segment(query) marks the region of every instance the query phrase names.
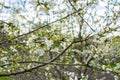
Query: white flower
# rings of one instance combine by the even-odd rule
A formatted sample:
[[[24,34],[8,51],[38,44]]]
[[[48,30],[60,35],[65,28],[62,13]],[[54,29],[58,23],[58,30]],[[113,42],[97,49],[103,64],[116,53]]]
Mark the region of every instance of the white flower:
[[[115,80],[119,80],[119,77],[115,75],[115,77],[114,75]]]
[[[32,35],[31,38],[34,39],[38,38],[38,36],[34,35]]]
[[[50,51],[54,52],[59,52],[59,49],[57,48],[55,48]]]
[[[96,54],[92,57],[97,58],[98,58],[98,55]]]
[[[109,71],[113,71],[109,68],[106,68],[108,74],[109,73],[111,72]]]
[[[35,45],[32,41],[28,40],[26,43],[26,45],[30,47],[34,47]]]
[[[75,75],[75,73],[73,72],[69,72],[69,75],[72,77],[76,76]]]
[[[34,39],[30,38],[26,41],[27,44],[25,45],[29,45],[32,41]]]
[[[60,44],[63,48],[64,50],[66,47],[66,43],[62,43]]]
[[[34,45],[33,38],[29,38],[26,42],[26,45],[30,47],[34,47],[35,43]]]
[[[12,46],[10,46],[10,48],[13,52],[17,52],[17,50]]]
[[[18,36],[19,30],[18,32],[17,30],[13,32],[14,36]]]
[[[40,55],[41,56],[43,56],[45,53],[46,52],[42,49],[38,49],[34,52]]]
[[[105,65],[102,65],[102,69],[105,69]]]
[[[33,40],[34,39],[38,38],[37,37],[36,35],[32,35],[26,42],[27,44],[25,45],[28,45],[32,47],[34,45]]]
[[[5,62],[6,59],[7,61],[7,57],[4,57],[0,59],[1,61]]]
[[[9,32],[8,35],[11,35],[12,33],[13,32]]]
[[[53,41],[51,40],[45,40],[46,46],[47,44],[47,49],[48,49],[53,45]]]

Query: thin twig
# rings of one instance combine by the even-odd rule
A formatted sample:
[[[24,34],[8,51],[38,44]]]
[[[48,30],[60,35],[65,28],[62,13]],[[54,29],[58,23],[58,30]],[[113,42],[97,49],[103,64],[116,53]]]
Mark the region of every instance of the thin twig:
[[[73,8],[78,14],[83,21],[88,25],[93,32],[95,32],[95,31],[89,24],[81,15],[79,11],[77,11],[77,10],[73,4],[72,4],[70,0],[68,0],[70,4]]]
[[[67,46],[69,47],[67,47],[60,53],[52,59],[47,62],[44,64],[39,65],[30,69],[25,70],[23,71],[12,73],[0,74],[0,77],[7,76],[15,75],[22,74],[28,72],[29,72],[36,69],[47,65],[55,61],[56,60],[62,55],[72,46],[73,42],[72,42]]]
[[[27,33],[25,33],[21,35],[19,35],[13,38],[12,40],[16,39],[20,37],[25,36],[29,34],[33,33],[41,29],[42,28],[43,28],[54,23],[62,20],[65,19],[70,16],[78,12],[79,11],[81,10],[79,9],[74,12],[70,14],[69,14],[66,16],[62,18],[56,20],[52,22],[48,23],[45,25],[38,27],[38,28],[31,31]],[[10,44],[8,40],[4,40],[6,41],[2,41],[0,44],[0,48],[3,48],[1,47],[5,46],[9,44],[10,46],[11,42]]]

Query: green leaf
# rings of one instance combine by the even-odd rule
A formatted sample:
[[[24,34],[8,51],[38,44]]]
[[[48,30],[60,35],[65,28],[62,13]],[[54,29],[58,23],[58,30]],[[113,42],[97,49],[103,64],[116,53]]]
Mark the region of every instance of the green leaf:
[[[116,64],[114,63],[112,63],[110,64],[111,68],[117,67],[116,66]]]
[[[10,77],[0,77],[0,80],[14,80]]]
[[[9,40],[12,40],[14,38],[14,34],[10,34],[9,36]]]
[[[106,36],[102,33],[97,34],[101,37],[105,37]]]

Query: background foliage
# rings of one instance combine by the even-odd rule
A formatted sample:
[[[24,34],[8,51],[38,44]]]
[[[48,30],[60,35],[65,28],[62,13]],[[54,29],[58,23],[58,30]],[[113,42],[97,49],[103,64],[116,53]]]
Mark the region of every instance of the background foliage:
[[[0,0],[0,15],[1,13],[0,20],[0,76],[2,80],[12,80],[10,79],[17,80],[100,80],[98,79],[107,80],[119,80],[120,72],[120,41],[119,33],[120,23],[120,4],[119,0],[16,0],[12,0],[14,1],[8,0]]]

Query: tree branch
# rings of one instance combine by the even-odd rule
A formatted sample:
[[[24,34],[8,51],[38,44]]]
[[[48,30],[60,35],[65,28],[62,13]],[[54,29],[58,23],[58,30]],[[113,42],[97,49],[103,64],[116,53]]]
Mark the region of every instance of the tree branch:
[[[72,4],[70,0],[68,0],[68,1],[73,8],[78,14],[83,21],[88,25],[93,32],[95,32],[95,31],[89,24],[81,15],[80,12],[79,13],[73,4]]]
[[[13,40],[20,37],[25,36],[29,34],[33,33],[41,29],[42,28],[43,28],[54,23],[62,20],[65,19],[70,16],[77,13],[77,12],[81,10],[79,9],[74,12],[70,14],[69,14],[66,16],[62,18],[56,20],[52,22],[48,23],[45,25],[41,26],[38,28],[31,31],[27,33],[25,33],[21,35],[19,35],[13,38],[12,40]],[[0,44],[0,48],[3,48],[1,47],[5,46],[9,44],[10,46],[11,42],[10,44],[8,40],[4,40],[6,41],[2,41]]]
[[[41,67],[45,66],[53,62],[57,59],[62,55],[72,46],[73,42],[72,42],[67,46],[69,47],[67,47],[60,53],[52,59],[45,63],[37,66],[30,69],[25,70],[23,71],[12,73],[4,74],[0,74],[0,77],[7,76],[16,75],[24,73],[29,72],[38,68]]]

